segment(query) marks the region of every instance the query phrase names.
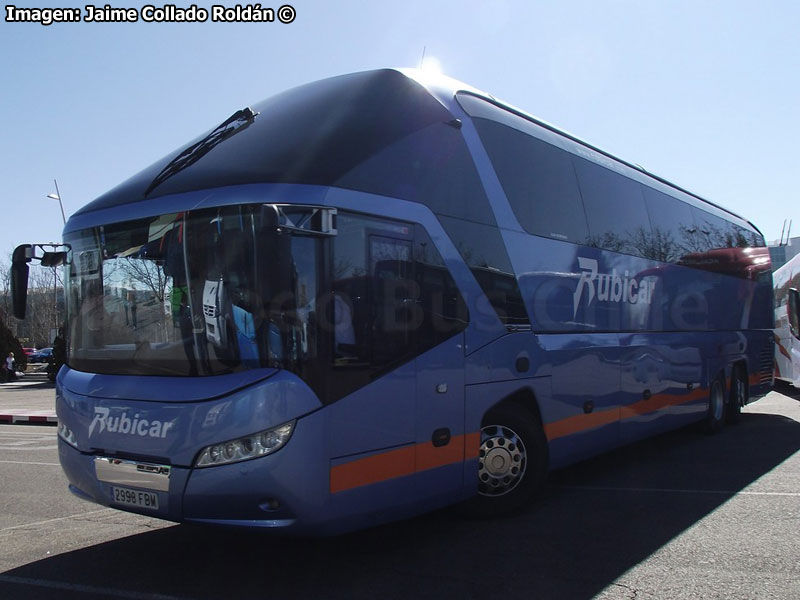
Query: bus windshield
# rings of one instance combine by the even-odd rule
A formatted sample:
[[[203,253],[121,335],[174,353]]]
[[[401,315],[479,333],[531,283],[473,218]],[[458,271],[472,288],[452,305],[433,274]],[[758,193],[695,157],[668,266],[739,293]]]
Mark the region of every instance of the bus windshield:
[[[247,205],[179,213],[91,228],[70,234],[65,241],[73,248],[67,276],[69,342],[68,365],[76,370],[108,374],[185,376],[215,375],[256,368],[287,368],[301,375],[312,363],[317,347],[315,329],[319,274],[319,237],[294,235],[277,228],[273,211],[265,205]]]

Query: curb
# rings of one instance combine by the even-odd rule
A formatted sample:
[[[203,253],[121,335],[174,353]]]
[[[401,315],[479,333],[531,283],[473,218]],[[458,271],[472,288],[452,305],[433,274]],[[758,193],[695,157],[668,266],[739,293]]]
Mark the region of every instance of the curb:
[[[54,413],[38,414],[16,413],[12,413],[10,414],[0,414],[0,423],[11,424],[29,424],[52,425],[57,425],[57,417]]]

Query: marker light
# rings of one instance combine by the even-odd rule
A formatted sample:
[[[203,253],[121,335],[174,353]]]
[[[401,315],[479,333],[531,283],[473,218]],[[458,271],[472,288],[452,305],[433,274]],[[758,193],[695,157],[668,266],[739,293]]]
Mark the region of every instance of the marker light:
[[[282,425],[241,438],[209,446],[202,450],[195,464],[196,467],[206,467],[233,463],[251,459],[275,452],[287,442],[293,432],[295,420]]]
[[[77,442],[75,438],[74,434],[63,422],[59,422],[58,427],[58,436],[67,443],[73,447],[77,448]]]

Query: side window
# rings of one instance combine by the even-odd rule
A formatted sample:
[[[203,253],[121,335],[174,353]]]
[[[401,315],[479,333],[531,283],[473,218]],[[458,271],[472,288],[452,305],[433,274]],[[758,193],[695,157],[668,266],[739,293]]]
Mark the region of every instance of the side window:
[[[468,322],[468,314],[465,302],[442,258],[425,230],[421,226],[417,226],[414,244],[414,253],[415,279],[419,287],[419,296],[416,304],[422,311],[418,317],[420,324],[417,331],[418,354],[426,351],[465,329]]]
[[[372,335],[370,361],[375,366],[388,365],[411,354],[414,349],[415,310],[419,289],[413,279],[412,248],[412,240],[370,233],[368,237],[369,281],[372,295],[371,312],[368,316]]]
[[[525,133],[493,121],[475,117],[474,123],[500,182],[515,214],[521,225],[530,233],[574,243],[585,243],[588,233],[583,205],[569,154],[563,150]]]
[[[337,221],[338,235],[332,239],[332,269],[331,300],[327,308],[328,331],[331,335],[333,376],[328,377],[328,401],[333,401],[367,384],[376,377],[400,365],[463,330],[468,325],[466,305],[436,247],[421,226],[354,215],[340,212]]]
[[[583,200],[590,232],[589,245],[613,251],[640,256],[647,256],[647,243],[651,235],[650,223],[646,209],[641,184],[592,162],[578,157],[573,157]]]
[[[464,260],[469,267],[501,322],[507,325],[520,324],[529,324],[529,319],[523,303],[517,280],[514,273],[499,228],[449,217],[439,216],[440,221]]]
[[[694,223],[691,206],[678,199],[648,187],[643,187],[647,211],[650,219],[652,235],[646,248],[645,257],[655,260],[675,263],[679,261],[682,256],[693,251],[697,244],[697,229]]]
[[[752,236],[751,232],[740,226],[733,224],[731,226],[733,233],[733,240],[735,247],[741,248],[752,247]]]
[[[727,221],[700,209],[693,208],[695,222],[699,232],[698,236],[701,244],[701,251],[734,247],[734,233],[732,229],[732,225]]]
[[[399,361],[413,353],[413,322],[407,313],[412,305],[417,284],[413,280],[412,259],[413,226],[339,213],[337,226],[338,234],[333,241],[332,321],[333,325],[334,365],[357,365],[370,368],[379,368]]]
[[[752,247],[766,247],[765,241],[762,235],[754,231],[749,233],[749,242]]]
[[[495,223],[488,199],[460,130],[442,122],[438,122],[403,138],[383,149],[347,173],[336,182],[336,186],[367,191],[381,195],[411,200],[425,204],[435,213],[491,224]]]

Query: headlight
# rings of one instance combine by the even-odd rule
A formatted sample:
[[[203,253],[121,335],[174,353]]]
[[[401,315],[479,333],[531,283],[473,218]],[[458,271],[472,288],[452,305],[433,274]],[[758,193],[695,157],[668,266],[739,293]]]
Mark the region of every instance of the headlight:
[[[67,443],[73,447],[77,448],[77,443],[73,432],[63,422],[59,422],[58,427],[58,436]]]
[[[195,464],[196,467],[206,467],[232,463],[259,457],[275,452],[288,441],[294,429],[295,420],[279,426],[241,438],[209,446],[202,450]]]

